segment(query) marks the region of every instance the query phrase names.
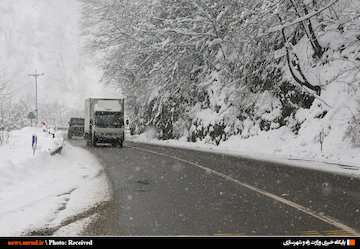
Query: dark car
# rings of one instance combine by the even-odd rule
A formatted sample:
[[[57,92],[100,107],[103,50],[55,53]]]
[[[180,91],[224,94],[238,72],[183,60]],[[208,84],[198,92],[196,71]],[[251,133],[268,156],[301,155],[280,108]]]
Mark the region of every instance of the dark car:
[[[84,118],[78,118],[72,117],[69,122],[68,133],[68,137],[70,140],[73,136],[77,136],[82,137],[84,134]]]

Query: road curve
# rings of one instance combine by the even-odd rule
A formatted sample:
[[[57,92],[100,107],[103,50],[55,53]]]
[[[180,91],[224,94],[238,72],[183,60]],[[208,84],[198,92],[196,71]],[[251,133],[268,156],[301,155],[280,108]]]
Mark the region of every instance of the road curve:
[[[360,227],[360,179],[336,175],[329,173],[224,155],[178,148],[127,142],[124,148],[99,147],[88,148],[102,163],[113,187],[114,200],[109,207],[101,212],[101,218],[89,227],[87,234],[92,235],[263,235],[326,235],[330,236],[359,235]],[[71,143],[86,148],[85,143],[79,139]]]

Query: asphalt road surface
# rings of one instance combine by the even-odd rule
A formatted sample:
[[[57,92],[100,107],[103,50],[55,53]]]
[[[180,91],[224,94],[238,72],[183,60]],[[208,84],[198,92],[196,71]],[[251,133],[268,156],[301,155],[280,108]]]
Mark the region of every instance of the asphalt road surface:
[[[332,236],[359,235],[360,227],[360,179],[306,169],[207,152],[128,142],[122,149],[103,146],[88,149],[83,140],[72,140],[72,144],[86,148],[98,158],[103,165],[112,185],[114,199],[108,207],[100,212],[100,219],[89,227],[87,234],[92,235],[229,235],[315,235]]]

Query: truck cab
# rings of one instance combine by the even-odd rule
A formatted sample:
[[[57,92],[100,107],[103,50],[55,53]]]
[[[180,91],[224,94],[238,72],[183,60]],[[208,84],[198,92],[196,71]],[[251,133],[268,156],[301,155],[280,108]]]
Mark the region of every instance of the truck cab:
[[[77,136],[82,137],[84,134],[84,118],[74,117],[72,117],[68,123],[69,124],[68,131],[68,138],[71,139],[72,139],[73,136]]]

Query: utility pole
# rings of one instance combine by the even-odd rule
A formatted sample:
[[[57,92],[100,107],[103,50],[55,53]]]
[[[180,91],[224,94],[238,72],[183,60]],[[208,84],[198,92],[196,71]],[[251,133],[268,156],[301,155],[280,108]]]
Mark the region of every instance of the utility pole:
[[[35,81],[35,104],[36,126],[38,125],[38,97],[37,84],[37,80],[39,77],[44,75],[44,73],[40,73],[42,74],[37,73],[37,71],[36,69],[34,74],[30,74],[27,76],[34,77]]]

